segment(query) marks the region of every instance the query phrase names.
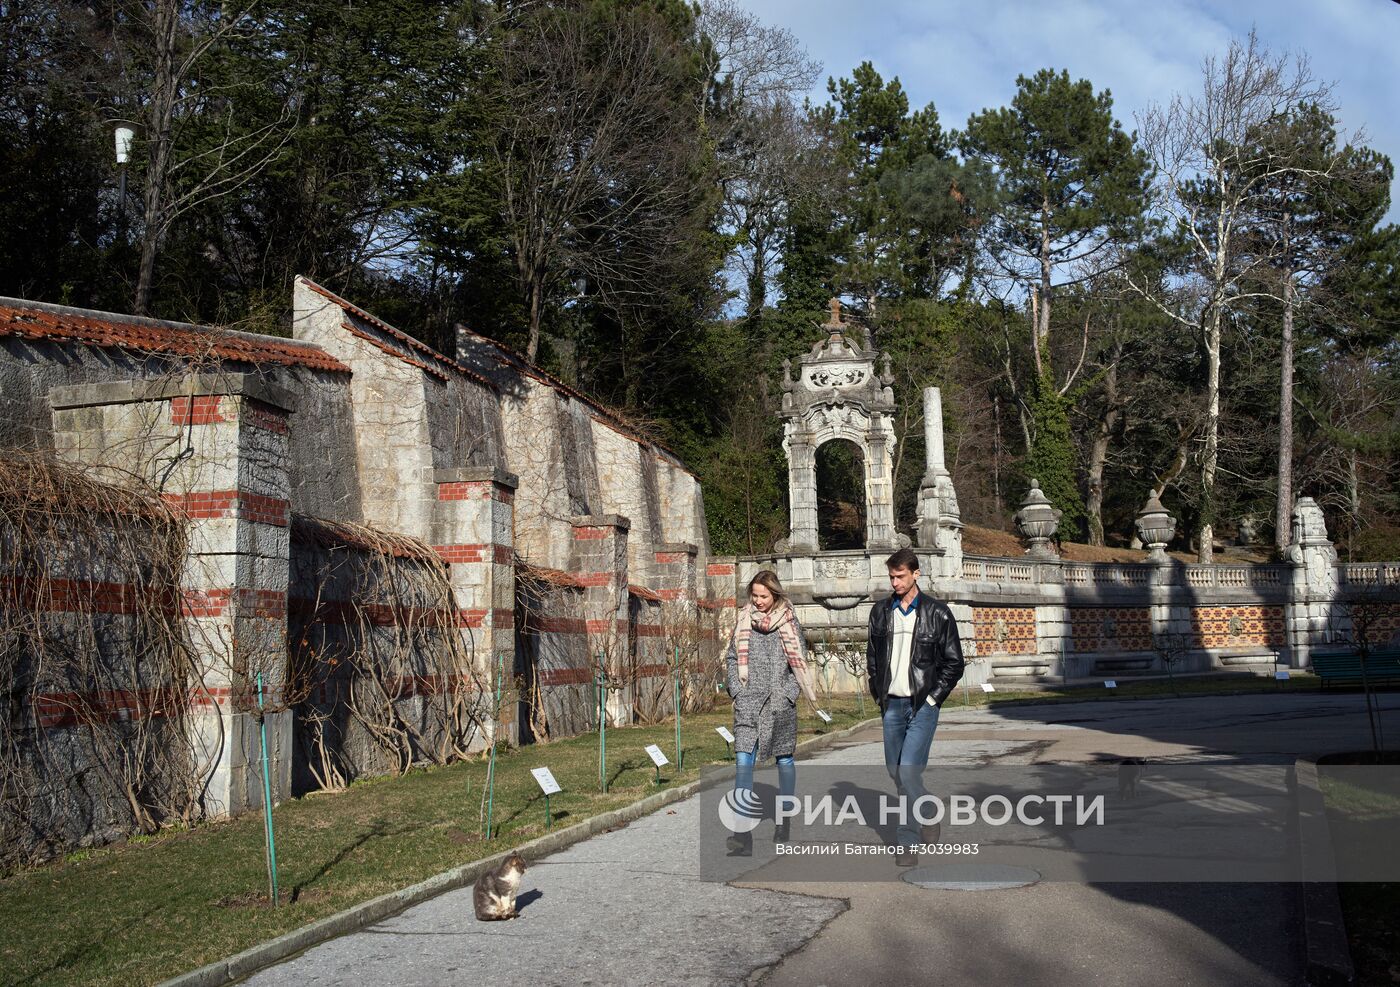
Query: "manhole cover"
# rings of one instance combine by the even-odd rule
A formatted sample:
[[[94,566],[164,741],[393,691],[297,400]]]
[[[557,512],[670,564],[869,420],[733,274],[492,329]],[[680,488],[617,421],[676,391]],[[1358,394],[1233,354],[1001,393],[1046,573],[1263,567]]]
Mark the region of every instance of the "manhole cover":
[[[973,862],[958,862],[914,868],[901,875],[903,881],[926,889],[972,891],[998,890],[1026,886],[1037,882],[1042,875],[1032,869],[1010,865],[984,864]]]

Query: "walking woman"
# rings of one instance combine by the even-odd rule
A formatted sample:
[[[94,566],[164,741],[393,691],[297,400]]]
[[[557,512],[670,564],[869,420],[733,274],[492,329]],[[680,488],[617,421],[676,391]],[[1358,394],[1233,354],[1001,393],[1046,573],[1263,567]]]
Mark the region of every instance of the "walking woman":
[[[762,569],[748,584],[749,604],[738,611],[735,630],[727,653],[728,691],[734,702],[736,790],[751,790],[755,763],[776,757],[781,795],[794,795],[796,774],[794,759],[797,729],[796,701],[801,692],[815,708],[816,698],[806,660],[806,648],[800,624],[775,572]],[[751,833],[730,838],[731,849],[741,851],[751,847]],[[789,836],[787,820],[775,829],[775,841],[785,842]]]

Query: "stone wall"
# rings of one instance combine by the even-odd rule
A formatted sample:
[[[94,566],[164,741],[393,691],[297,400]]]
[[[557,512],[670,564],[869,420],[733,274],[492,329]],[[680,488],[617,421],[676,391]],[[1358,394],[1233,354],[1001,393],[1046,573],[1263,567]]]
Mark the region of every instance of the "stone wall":
[[[198,690],[210,699],[192,712],[185,733],[209,764],[201,799],[204,815],[237,813],[261,806],[261,769],[250,705],[260,671],[267,701],[273,798],[438,755],[444,744],[443,712],[450,707],[477,715],[502,698],[499,727],[510,741],[596,728],[597,676],[604,672],[608,714],[615,724],[669,713],[673,664],[680,655],[685,689],[712,688],[712,652],[726,604],[712,600],[703,500],[697,479],[672,453],[641,436],[624,418],[489,340],[462,329],[456,355],[443,354],[304,277],[294,284],[292,340],[0,298],[0,446],[51,450],[58,458],[121,483],[125,471],[157,486],[191,526],[191,552],[181,578],[179,616],[201,648]],[[345,698],[368,680],[363,655],[399,651],[389,704],[414,729],[402,752],[375,744]],[[449,603],[425,617],[420,604],[401,605],[446,582]],[[490,741],[491,723],[446,745],[467,749]],[[339,670],[306,678],[306,665],[331,663]],[[443,651],[468,658],[444,672]]]
[[[296,516],[292,527],[288,638],[288,684],[296,720],[292,775],[295,794],[330,785],[340,786],[362,776],[402,771],[417,762],[443,763],[489,744],[489,669],[476,653],[470,627],[464,636],[448,566],[430,546],[402,536],[386,537],[369,528]]]
[[[139,826],[132,797],[154,813],[192,808],[191,781],[201,769],[188,742],[186,712],[206,706],[211,698],[192,686],[193,648],[179,617],[183,535],[179,521],[153,504],[118,496],[91,504],[70,489],[48,490],[37,487],[6,504],[18,510],[0,512],[0,660],[10,700],[0,707],[0,863],[24,863],[76,846],[113,839]]]
[[[999,681],[1009,684],[1166,673],[1169,661],[1173,672],[1201,672],[1220,669],[1308,668],[1311,650],[1353,643],[1363,631],[1372,646],[1400,646],[1400,564],[1339,565],[1313,503],[1303,497],[1296,512],[1307,518],[1308,538],[1295,540],[1290,563],[1271,565],[1197,565],[1165,560],[1138,564],[1085,564],[1057,559],[962,557],[958,579],[938,576],[939,559],[927,556],[922,588],[948,603],[958,621],[970,686]],[[737,596],[758,569],[774,568],[793,596],[810,644],[836,653],[864,650],[869,607],[889,597],[882,551],[738,558],[730,585]],[[828,670],[836,689],[855,690],[858,681],[840,670],[839,659]],[[726,567],[712,560],[711,569],[721,580]]]

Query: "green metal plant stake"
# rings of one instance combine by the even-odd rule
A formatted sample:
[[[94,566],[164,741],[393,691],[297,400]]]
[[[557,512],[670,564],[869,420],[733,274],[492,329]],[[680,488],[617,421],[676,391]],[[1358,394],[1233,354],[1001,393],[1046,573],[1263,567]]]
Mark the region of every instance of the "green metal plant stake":
[[[270,899],[274,907],[278,906],[279,898],[275,842],[272,815],[271,792],[264,706],[262,672],[257,672],[256,680],[261,738],[261,751],[264,801],[265,833],[270,890]]]
[[[680,663],[679,648],[677,645],[674,652],[675,662],[675,669],[673,673],[673,703],[675,723],[676,768],[678,772],[683,770],[683,752],[681,742],[681,714]]]
[[[494,769],[496,758],[497,741],[500,727],[499,718],[504,667],[504,656],[498,656],[498,662],[493,719],[492,741],[488,769],[488,788],[486,828],[485,839],[489,841],[492,837],[493,824],[494,780]]]
[[[599,670],[595,679],[598,696],[599,726],[599,785],[600,791],[606,793],[607,789],[606,762],[606,686],[607,682],[602,663],[603,657],[600,653],[599,657]]]

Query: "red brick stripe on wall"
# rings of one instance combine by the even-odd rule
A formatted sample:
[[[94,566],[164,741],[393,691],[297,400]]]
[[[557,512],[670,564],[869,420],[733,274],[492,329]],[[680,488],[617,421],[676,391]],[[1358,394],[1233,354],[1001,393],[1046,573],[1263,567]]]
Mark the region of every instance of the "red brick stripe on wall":
[[[375,603],[352,604],[347,601],[293,597],[290,602],[291,613],[296,620],[304,624],[318,623],[342,625],[358,625],[362,623],[375,627],[406,626],[434,627],[449,626],[478,628],[484,626],[487,613],[493,614],[493,627],[509,627],[513,622],[512,612],[504,609],[490,610],[479,608],[463,608],[444,620],[441,612],[433,608],[406,607]]]
[[[454,544],[452,545],[434,545],[434,549],[445,562],[452,563],[480,563],[488,561],[487,554],[489,549],[490,555],[489,562],[501,565],[511,565],[514,560],[512,547],[508,545],[492,544]]]
[[[0,600],[27,610],[60,613],[98,613],[120,615],[136,613],[142,604],[160,606],[169,613],[176,609],[176,595],[173,589],[165,591],[163,600],[152,596],[150,591],[121,583],[68,579],[50,579],[0,576]]]
[[[588,629],[584,620],[578,618],[556,617],[542,617],[531,617],[528,622],[528,629],[543,633],[584,634]]]
[[[485,481],[466,481],[462,482],[446,482],[437,484],[437,500],[442,501],[454,501],[480,499],[490,499],[490,483]]]
[[[81,693],[75,692],[48,693],[35,695],[33,703],[39,727],[50,728],[133,719],[142,720],[163,717],[178,711],[181,700],[180,691],[170,687],[143,690],[101,690]]]
[[[736,598],[732,597],[726,598],[699,598],[696,602],[699,607],[709,610],[718,610],[726,608],[734,608],[736,605]]]
[[[222,396],[177,397],[170,400],[171,423],[180,426],[215,424],[233,421],[237,418],[235,414],[224,415],[221,411]]]
[[[38,694],[32,699],[39,727],[47,729],[99,724],[136,719],[156,719],[178,714],[183,708],[228,707],[236,697],[245,708],[255,704],[254,692],[247,689],[236,691],[229,687],[209,687],[184,691],[171,686],[140,690],[99,690],[88,692],[58,692]],[[388,681],[385,687],[398,699],[477,691],[477,684],[470,674],[404,676]],[[328,699],[323,689],[320,700]]]
[[[449,563],[477,563],[485,561],[485,552],[488,546],[484,544],[454,544],[450,545],[436,545],[432,547],[443,560]]]
[[[706,565],[706,574],[709,576],[734,576],[736,568],[734,564],[717,563],[711,563]]]
[[[587,668],[561,668],[557,669],[542,669],[537,672],[537,683],[544,687],[585,684],[591,681],[593,677],[592,669]]]
[[[245,422],[251,426],[277,434],[286,434],[288,430],[288,415],[281,410],[256,400],[248,399],[245,408],[243,417]]]
[[[594,634],[606,634],[614,629],[621,633],[626,633],[628,628],[628,621],[621,619],[616,620],[600,619],[588,619],[586,623],[587,632]]]
[[[409,699],[419,696],[431,697],[438,695],[463,692],[471,694],[479,691],[478,684],[471,674],[463,674],[456,676],[407,676],[386,681],[386,689],[398,700]],[[321,705],[343,700],[343,691],[323,684],[312,690],[308,698],[311,703]]]
[[[287,595],[281,591],[249,588],[218,588],[220,589],[186,590],[182,593],[182,614],[187,617],[203,618],[224,616],[228,611],[230,603],[236,600],[239,606],[238,616],[282,620],[287,616]]]
[[[457,481],[437,483],[437,500],[442,501],[493,500],[508,505],[513,504],[514,492],[491,481]]]
[[[237,490],[223,490],[177,494],[163,494],[162,499],[169,505],[181,511],[193,520],[235,518],[255,523],[265,523],[286,528],[290,522],[290,501]]]

